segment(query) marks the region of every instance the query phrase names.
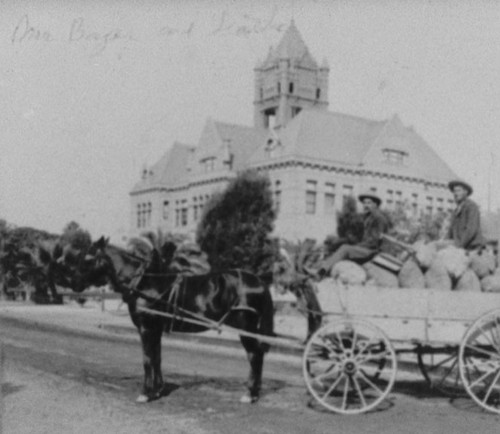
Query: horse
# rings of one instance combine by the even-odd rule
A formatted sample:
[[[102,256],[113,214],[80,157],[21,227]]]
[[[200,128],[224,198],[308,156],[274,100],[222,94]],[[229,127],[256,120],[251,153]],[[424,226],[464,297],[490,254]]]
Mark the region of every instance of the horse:
[[[207,330],[209,324],[224,324],[252,333],[273,337],[273,304],[269,288],[262,284],[259,278],[250,272],[239,270],[230,270],[198,275],[185,275],[172,271],[172,263],[177,246],[168,241],[160,251],[154,248],[149,259],[135,256],[124,249],[109,244],[107,240],[101,238],[90,246],[73,277],[76,291],[83,291],[87,286],[109,283],[116,292],[122,293],[123,300],[127,303],[130,316],[140,335],[143,355],[144,378],[142,390],[136,401],[142,403],[161,398],[164,386],[161,369],[161,339],[163,332],[199,332]],[[265,353],[269,350],[270,345],[252,337],[240,335],[240,340],[246,352],[250,367],[247,385],[248,390],[239,401],[245,403],[254,403],[259,399]],[[151,311],[167,314],[172,317],[156,316]],[[205,318],[207,326],[198,323]],[[195,324],[186,321],[195,319]]]

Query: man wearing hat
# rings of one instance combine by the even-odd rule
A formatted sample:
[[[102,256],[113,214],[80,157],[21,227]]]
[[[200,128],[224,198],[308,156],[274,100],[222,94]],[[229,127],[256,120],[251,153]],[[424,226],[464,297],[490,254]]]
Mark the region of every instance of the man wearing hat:
[[[382,200],[377,196],[371,193],[362,194],[358,197],[362,204],[364,209],[363,236],[360,243],[352,245],[344,244],[332,255],[324,260],[317,274],[321,277],[329,274],[334,265],[340,261],[345,259],[360,263],[368,261],[378,253],[380,247],[382,234],[386,233],[389,228],[389,223],[386,217],[379,209]]]
[[[472,250],[480,247],[484,245],[484,239],[481,232],[480,223],[480,214],[478,205],[469,198],[473,191],[472,187],[467,183],[461,180],[450,181],[448,186],[454,197],[456,208],[452,215],[449,230],[447,236],[448,239],[452,240],[455,246],[468,250]]]

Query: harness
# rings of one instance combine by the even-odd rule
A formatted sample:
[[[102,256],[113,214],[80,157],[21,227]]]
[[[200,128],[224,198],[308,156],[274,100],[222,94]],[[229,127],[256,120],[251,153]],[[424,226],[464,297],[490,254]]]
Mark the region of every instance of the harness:
[[[145,262],[139,268],[128,286],[121,284],[120,286],[127,290],[127,298],[141,298],[155,305],[161,304],[167,309],[172,320],[168,332],[173,331],[175,321],[182,321],[186,316],[204,322],[202,325],[210,326],[211,328],[215,324],[219,327],[223,325],[230,314],[235,311],[242,310],[249,311],[258,316],[257,310],[246,304],[244,294],[239,293],[235,304],[229,308],[219,321],[214,321],[201,314],[196,313],[181,307],[186,296],[187,281],[186,276],[181,273],[146,273],[147,263]],[[168,276],[177,276],[171,286],[157,296],[148,295],[136,288],[144,277],[166,277]],[[239,283],[237,288],[242,288],[242,271],[239,269],[233,271],[237,272]],[[222,275],[223,271],[219,273],[210,273]],[[164,298],[168,293],[168,299]],[[252,294],[252,291],[247,292]]]

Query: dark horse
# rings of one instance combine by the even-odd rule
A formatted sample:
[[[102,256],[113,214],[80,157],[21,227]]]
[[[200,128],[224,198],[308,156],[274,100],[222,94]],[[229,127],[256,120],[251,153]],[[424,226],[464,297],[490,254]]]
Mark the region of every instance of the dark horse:
[[[124,301],[128,304],[130,316],[140,335],[143,350],[144,380],[142,394],[138,397],[137,402],[147,402],[162,396],[163,384],[161,369],[161,336],[164,331],[191,332],[206,331],[207,327],[187,322],[186,318],[197,322],[201,318],[250,332],[273,336],[273,305],[270,292],[254,274],[238,270],[188,276],[173,272],[171,266],[176,246],[172,243],[165,243],[161,252],[154,250],[147,261],[132,255],[125,250],[108,244],[102,237],[92,245],[75,272],[75,290],[80,291],[91,285],[101,285],[109,282],[117,292],[122,293]],[[251,366],[248,381],[248,392],[241,398],[241,402],[254,402],[258,400],[260,391],[264,357],[270,346],[252,337],[239,336]],[[142,311],[143,307],[173,316],[168,318]]]

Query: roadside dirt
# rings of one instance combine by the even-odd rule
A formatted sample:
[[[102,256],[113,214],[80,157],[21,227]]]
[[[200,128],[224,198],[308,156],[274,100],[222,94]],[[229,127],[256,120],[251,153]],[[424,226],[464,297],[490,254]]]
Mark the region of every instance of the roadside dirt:
[[[162,414],[157,411],[144,411],[143,407],[137,405],[127,397],[120,398],[119,394],[104,390],[81,377],[73,380],[29,367],[7,362],[5,366],[3,432],[4,434],[63,433],[113,433],[134,434],[141,433],[204,434],[210,432],[201,428],[196,420],[180,414]],[[110,383],[107,387],[114,390],[118,387]]]

